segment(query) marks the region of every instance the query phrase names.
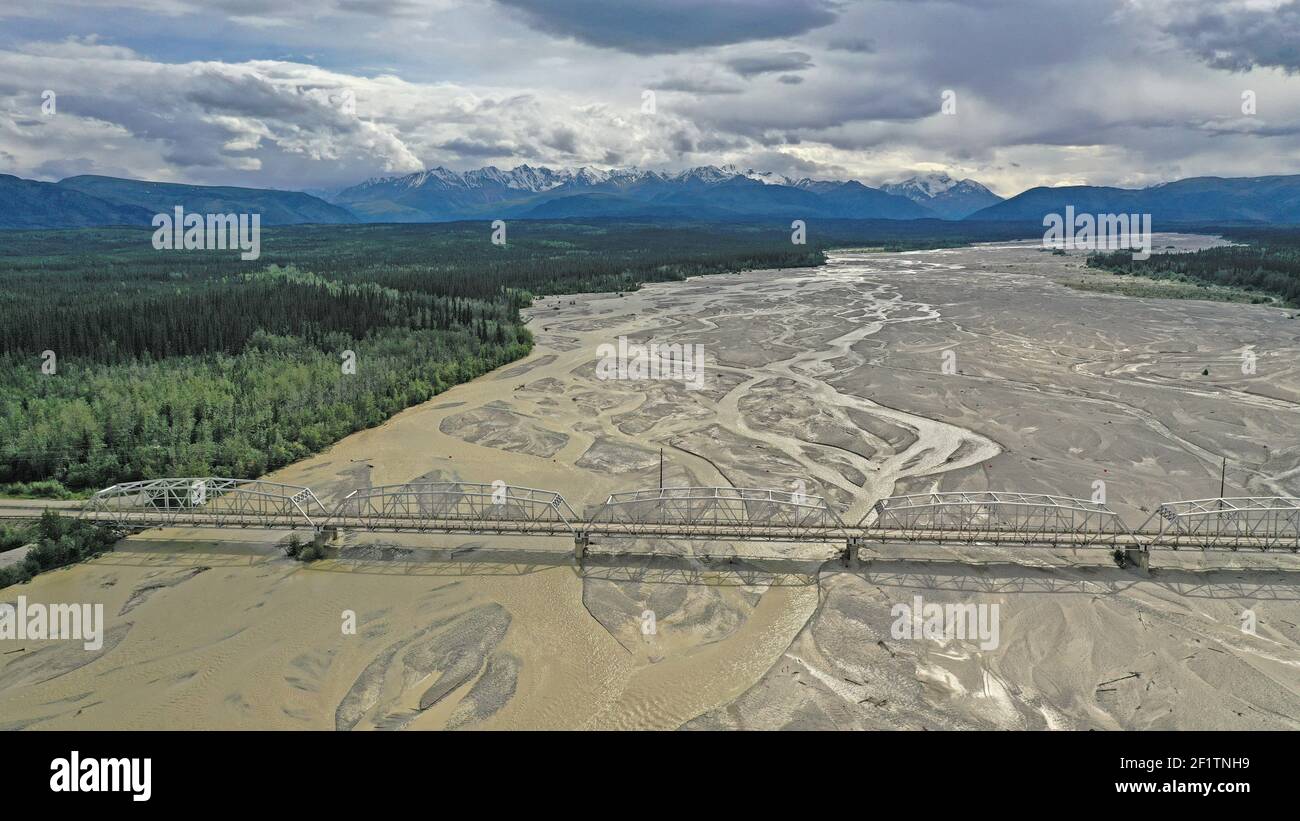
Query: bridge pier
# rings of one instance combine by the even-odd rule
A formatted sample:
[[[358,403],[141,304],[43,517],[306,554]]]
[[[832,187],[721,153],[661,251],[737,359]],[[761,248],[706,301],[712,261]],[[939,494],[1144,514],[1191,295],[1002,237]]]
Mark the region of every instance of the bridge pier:
[[[586,531],[575,532],[575,560],[578,566],[582,566],[590,543],[589,535]]]
[[[1149,572],[1150,568],[1149,561],[1149,552],[1147,546],[1133,546],[1124,548],[1124,554],[1126,565],[1137,568],[1145,572]]]
[[[865,544],[865,540],[861,537],[848,537],[846,540],[846,545],[840,556],[843,566],[850,569],[855,569],[861,566],[859,551]]]

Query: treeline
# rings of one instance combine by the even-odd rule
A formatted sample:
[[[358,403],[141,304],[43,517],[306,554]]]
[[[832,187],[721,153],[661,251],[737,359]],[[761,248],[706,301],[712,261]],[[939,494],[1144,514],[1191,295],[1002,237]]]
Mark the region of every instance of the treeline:
[[[339,333],[360,340],[372,328],[405,328],[410,330],[471,328],[481,340],[503,344],[514,337],[518,316],[515,306],[506,301],[491,302],[435,296],[428,293],[395,290],[374,285],[337,284],[290,269],[273,268],[265,272],[131,294],[108,293],[97,299],[61,300],[0,307],[0,356],[34,356],[48,349],[60,357],[106,363],[164,359],[213,353],[238,354],[258,332],[299,337],[317,347],[328,347]]]
[[[1300,228],[1231,228],[1216,232],[1240,244],[1223,246],[1191,252],[1152,254],[1147,260],[1133,260],[1130,250],[1089,255],[1087,265],[1123,274],[1224,286],[1258,294],[1257,302],[1268,302],[1272,296],[1291,306],[1300,306]]]
[[[88,229],[68,231],[6,232],[0,273],[22,302],[57,301],[88,288],[110,287],[116,295],[145,294],[212,280],[230,280],[271,267],[294,267],[343,283],[374,283],[391,288],[454,298],[497,301],[506,289],[534,293],[595,291],[614,281],[660,281],[744,266],[785,267],[820,263],[822,254],[815,235],[808,245],[792,246],[788,225],[595,224],[537,223],[510,222],[505,245],[492,245],[489,223],[331,226],[286,226],[263,229],[261,259],[243,262],[230,251],[155,251],[150,244],[151,231],[136,229]]]
[[[825,249],[857,245],[899,250],[1042,236],[1036,224],[871,220],[820,220],[808,222],[806,245],[793,245],[788,221],[736,223],[626,222],[597,220],[586,223],[509,221],[506,245],[491,245],[491,228],[487,222],[348,226],[283,226],[263,229],[262,256],[258,261],[244,261],[230,251],[153,251],[148,229],[89,229],[58,231],[7,231],[0,249],[0,277],[23,302],[78,300],[87,288],[120,294],[148,293],[209,280],[227,280],[274,266],[304,270],[338,282],[367,283],[455,298],[496,301],[506,289],[541,294],[607,290],[601,284],[674,280],[685,276],[746,268],[790,267],[820,264]]]

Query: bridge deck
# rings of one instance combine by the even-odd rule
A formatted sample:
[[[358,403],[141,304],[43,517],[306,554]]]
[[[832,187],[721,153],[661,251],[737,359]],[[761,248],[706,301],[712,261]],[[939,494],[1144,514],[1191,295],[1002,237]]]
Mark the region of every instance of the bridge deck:
[[[488,520],[477,520],[379,516],[375,517],[334,517],[327,522],[327,526],[336,529],[374,532],[509,535],[560,536],[571,538],[576,534],[574,528],[562,522],[541,522],[518,519]]]
[[[349,493],[330,512],[309,488],[263,481],[199,477],[126,483],[105,489],[83,504],[42,500],[0,500],[0,519],[33,520],[48,508],[129,529],[163,527],[336,530],[408,533],[568,537],[585,546],[595,539],[744,541],[846,544],[850,550],[868,543],[1046,547],[1149,551],[1153,548],[1179,550],[1300,552],[1300,500],[1287,497],[1250,497],[1163,503],[1140,528],[1131,529],[1102,503],[1040,494],[997,492],[948,492],[884,498],[857,525],[845,525],[836,510],[820,497],[769,490],[726,488],[665,488],[616,494],[580,518],[557,492],[497,484],[488,485],[459,482],[426,483],[360,488]]]
[[[1006,530],[937,529],[917,530],[878,529],[867,526],[826,527],[822,528],[771,526],[724,527],[645,523],[573,522],[569,524],[510,520],[482,521],[390,518],[370,519],[340,518],[327,523],[336,529],[376,532],[481,535],[527,535],[571,538],[576,536],[636,539],[662,539],[828,543],[850,540],[886,544],[1030,546],[1116,549],[1146,547],[1177,550],[1300,552],[1294,543],[1279,544],[1276,538],[1257,536],[1213,537],[1149,531],[1116,534],[1019,532]],[[299,518],[287,516],[264,517],[197,511],[183,513],[117,512],[109,514],[86,510],[85,519],[139,528],[174,527],[292,530],[313,528]],[[39,503],[0,505],[0,520],[37,520],[46,508]],[[51,508],[69,514],[82,512],[77,506],[63,505]]]
[[[1082,547],[1097,548],[1136,547],[1144,544],[1139,534],[1125,533],[1057,532],[1021,531],[1002,529],[886,529],[864,528],[859,535],[866,541],[886,543],[969,544]]]

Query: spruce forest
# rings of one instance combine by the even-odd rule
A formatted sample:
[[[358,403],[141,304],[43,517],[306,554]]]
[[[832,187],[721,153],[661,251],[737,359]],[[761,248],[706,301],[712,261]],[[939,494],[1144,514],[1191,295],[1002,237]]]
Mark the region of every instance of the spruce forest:
[[[632,289],[639,283],[744,268],[814,264],[821,251],[757,229],[675,230],[654,226],[514,225],[505,246],[491,245],[486,223],[437,225],[288,227],[264,230],[262,258],[244,263],[235,252],[155,251],[148,232],[129,228],[5,233],[0,272],[5,299],[0,307],[0,485],[10,494],[61,496],[140,478],[173,475],[256,476],[320,450],[353,431],[379,424],[396,412],[529,353],[532,339],[519,314],[536,294]]]

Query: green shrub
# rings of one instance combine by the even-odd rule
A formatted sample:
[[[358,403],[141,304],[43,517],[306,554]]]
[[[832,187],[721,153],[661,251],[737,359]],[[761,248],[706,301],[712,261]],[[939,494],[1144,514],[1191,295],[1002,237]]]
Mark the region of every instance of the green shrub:
[[[27,498],[39,498],[61,500],[75,499],[77,495],[55,480],[43,480],[45,481],[19,482],[0,484],[0,495],[12,497]]]
[[[46,510],[36,526],[33,534],[37,541],[20,564],[5,569],[0,578],[0,587],[27,581],[40,572],[82,561],[110,550],[117,537],[110,528],[74,519],[65,518],[52,510]]]
[[[32,575],[28,569],[24,564],[20,564],[0,569],[0,589],[16,584],[25,583],[31,579]]]
[[[18,525],[0,525],[0,554],[26,545],[32,540],[32,532],[28,526]]]
[[[286,555],[291,558],[303,562],[313,562],[325,557],[325,543],[327,539],[321,534],[314,535],[311,540],[305,543],[295,534],[291,534],[284,544],[283,548]]]

